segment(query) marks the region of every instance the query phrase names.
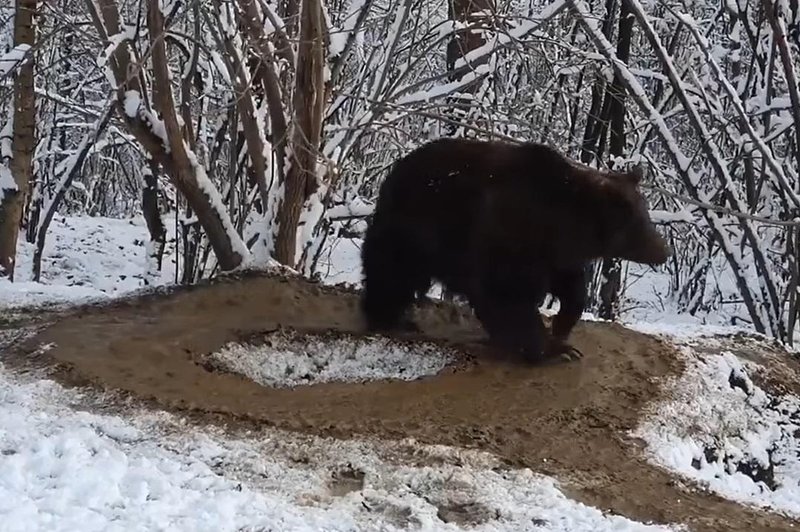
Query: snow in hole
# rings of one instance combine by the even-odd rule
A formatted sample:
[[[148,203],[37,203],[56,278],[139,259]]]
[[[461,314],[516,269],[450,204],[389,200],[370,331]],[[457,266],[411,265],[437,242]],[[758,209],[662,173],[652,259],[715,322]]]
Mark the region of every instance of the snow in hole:
[[[458,359],[456,350],[447,349],[430,342],[406,342],[382,336],[358,336],[330,331],[322,333],[301,332],[288,328],[282,328],[263,336],[226,344],[223,348],[204,357],[201,362],[206,369],[240,374],[263,386],[282,388],[333,382],[361,383],[376,380],[402,380],[409,381],[437,374]]]

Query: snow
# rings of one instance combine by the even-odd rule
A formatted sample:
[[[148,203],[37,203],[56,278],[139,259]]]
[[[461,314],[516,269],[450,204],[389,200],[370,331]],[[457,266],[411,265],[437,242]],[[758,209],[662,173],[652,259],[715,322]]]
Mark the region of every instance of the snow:
[[[395,101],[396,105],[407,105],[420,102],[427,102],[453,93],[458,89],[467,85],[491,72],[491,66],[488,64],[480,64],[471,70],[461,78],[457,80],[437,85],[431,88],[402,96]]]
[[[83,302],[124,295],[144,287],[148,262],[144,245],[149,238],[145,222],[141,217],[122,219],[82,216],[61,216],[56,214],[52,220],[45,246],[42,262],[42,283],[31,282],[34,246],[21,238],[18,247],[15,283],[0,278],[0,307],[6,307]],[[167,224],[168,242],[161,271],[151,285],[162,286],[174,281],[174,224]]]
[[[351,239],[335,238],[321,255],[318,263],[317,270],[326,284],[336,284],[361,285],[361,263],[360,259],[361,243],[360,239]]]
[[[17,192],[18,188],[9,167],[8,162],[12,154],[12,145],[13,119],[14,113],[12,112],[13,102],[8,102],[8,118],[0,131],[0,202],[2,202],[5,196],[5,191]]]
[[[0,57],[0,78],[9,74],[18,64],[24,60],[26,55],[31,48],[31,46],[27,44],[19,44],[12,49],[1,56]]]
[[[133,41],[136,36],[136,26],[132,25],[128,25],[125,29],[114,35],[109,35],[108,40],[108,44],[98,57],[96,61],[97,66],[101,69],[108,65],[108,61],[121,44],[126,41]],[[113,74],[110,73],[110,69],[107,70],[113,81]]]
[[[665,384],[672,396],[662,403],[651,405],[647,419],[631,434],[646,441],[648,456],[652,461],[722,496],[742,503],[770,509],[800,518],[800,440],[800,398],[790,394],[781,396],[769,393],[754,383],[750,375],[764,367],[759,364],[742,360],[724,349],[717,354],[706,354],[713,340],[704,338],[702,355],[692,347],[693,342],[683,332],[682,354],[688,365],[685,373]],[[764,471],[759,475],[747,474],[753,467]]]
[[[0,200],[1,202],[4,196],[4,191],[9,191],[14,192],[18,190],[16,183],[14,180],[10,170],[5,164],[0,163]]]
[[[360,198],[355,198],[354,200],[341,204],[333,206],[326,211],[327,219],[334,220],[342,218],[359,217],[367,217],[374,211],[375,205],[370,203],[367,203]]]
[[[298,225],[295,242],[295,256],[294,263],[297,264],[300,259],[303,252],[307,247],[311,247],[316,239],[314,232],[324,215],[326,209],[324,203],[326,194],[328,189],[321,176],[319,168],[317,171],[317,179],[318,185],[316,189],[306,201],[304,207],[299,216]]]
[[[221,76],[225,84],[232,87],[232,81],[230,77],[229,73],[224,61],[220,55],[216,50],[211,50],[209,53],[213,63],[217,71]]]
[[[384,337],[356,339],[345,336],[332,338],[312,335],[299,335],[292,331],[278,331],[265,338],[265,343],[261,345],[232,343],[209,355],[208,360],[215,366],[228,371],[241,374],[262,385],[273,387],[290,387],[328,382],[365,382],[371,380],[396,379],[409,381],[437,373],[454,360],[454,356],[432,344],[416,344],[409,346]]]
[[[649,212],[651,220],[655,223],[673,223],[677,222],[694,223],[696,222],[695,217],[688,210],[684,209],[679,211],[674,212],[659,210],[653,210]]]
[[[127,116],[131,118],[135,118],[138,114],[139,109],[141,105],[141,96],[139,91],[133,90],[129,90],[125,92],[124,99],[124,111]]]
[[[0,364],[0,511],[4,516],[4,530],[31,532],[145,530],[161,529],[230,531],[278,528],[283,531],[309,531],[404,530],[413,524],[430,531],[460,530],[453,524],[446,524],[438,518],[439,508],[466,503],[479,510],[482,522],[471,529],[484,532],[525,530],[535,521],[541,531],[657,531],[671,528],[639,524],[565,498],[554,480],[526,469],[506,470],[489,454],[440,446],[423,446],[409,439],[395,443],[357,440],[339,441],[267,429],[243,435],[227,433],[214,427],[197,427],[164,412],[133,409],[98,414],[109,398],[71,390],[33,375],[15,377]],[[427,458],[432,465],[402,465],[395,457],[411,451],[420,463]],[[360,479],[336,487],[335,478]]]
[[[445,39],[461,30],[467,29],[467,25],[463,22],[458,20],[446,20],[439,24],[437,28],[437,35],[439,39]]]
[[[164,121],[153,112],[148,110],[141,110],[141,114],[142,118],[149,127],[151,131],[161,142],[161,144],[166,153],[170,153],[171,149],[166,128]],[[126,99],[125,106],[126,112],[132,104]]]

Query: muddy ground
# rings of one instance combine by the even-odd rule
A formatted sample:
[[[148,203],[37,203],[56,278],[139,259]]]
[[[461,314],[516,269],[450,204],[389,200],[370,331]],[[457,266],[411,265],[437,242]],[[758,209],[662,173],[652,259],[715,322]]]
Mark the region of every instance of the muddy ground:
[[[54,321],[15,350],[17,365],[47,364],[61,382],[124,392],[168,409],[204,416],[216,423],[264,425],[334,437],[415,438],[422,442],[479,448],[499,455],[511,466],[524,466],[561,479],[569,496],[601,508],[644,522],[685,523],[694,530],[719,531],[792,530],[798,523],[778,515],[741,506],[695,488],[646,462],[640,454],[642,444],[625,436],[637,423],[644,406],[668,391],[659,389],[660,378],[680,373],[682,366],[674,349],[659,340],[615,325],[590,322],[578,324],[572,341],[586,356],[578,362],[533,366],[493,351],[480,342],[484,335],[476,322],[461,309],[441,304],[425,305],[417,313],[425,338],[458,348],[462,359],[438,375],[410,382],[331,383],[287,389],[268,389],[239,376],[207,369],[201,362],[204,356],[230,342],[287,326],[303,331],[334,330],[358,335],[363,327],[357,308],[357,293],[341,288],[323,286],[295,278],[250,274],[205,285],[74,310]]]

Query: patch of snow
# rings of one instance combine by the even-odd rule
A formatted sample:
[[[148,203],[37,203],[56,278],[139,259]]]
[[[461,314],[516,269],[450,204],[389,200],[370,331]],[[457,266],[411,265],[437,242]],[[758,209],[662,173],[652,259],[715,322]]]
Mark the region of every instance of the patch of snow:
[[[348,40],[348,34],[344,31],[337,28],[332,28],[330,35],[330,49],[328,55],[329,58],[337,58],[344,50]]]
[[[395,103],[398,105],[407,105],[422,102],[428,102],[448,95],[455,94],[456,91],[481,78],[491,72],[491,65],[484,63],[476,66],[461,78],[458,80],[445,83],[426,89],[399,97]]]
[[[353,522],[341,512],[302,507],[286,499],[248,489],[234,479],[218,474],[211,456],[215,449],[198,433],[183,441],[163,442],[153,434],[155,427],[144,419],[133,424],[114,416],[99,416],[60,406],[79,399],[48,380],[21,384],[2,376],[0,381],[0,447],[4,474],[0,476],[0,512],[5,516],[3,529],[9,531],[129,530],[158,529],[202,530],[240,530],[245,526],[268,527],[278,525],[281,530],[353,530]]]
[[[5,196],[5,191],[15,192],[19,190],[14,180],[10,170],[9,163],[12,153],[13,116],[14,118],[13,107],[13,102],[9,102],[7,110],[7,114],[8,118],[0,131],[0,202],[2,202]]]
[[[217,71],[221,76],[225,84],[232,87],[232,81],[230,77],[229,73],[224,61],[220,55],[217,51],[212,49],[209,53],[212,61]]]
[[[27,44],[18,44],[12,49],[1,56],[0,57],[0,77],[6,76],[10,72],[21,62],[24,60],[26,55],[31,48],[31,46]]]
[[[162,146],[166,153],[170,153],[171,149],[165,123],[161,118],[157,116],[155,112],[146,110],[142,110],[142,117],[149,127],[151,131],[156,137],[160,139]]]
[[[677,222],[694,223],[697,221],[690,211],[684,209],[675,212],[660,210],[653,210],[649,211],[650,218],[655,223],[672,223]]]
[[[339,218],[360,217],[366,217],[370,215],[374,212],[375,206],[373,203],[367,203],[362,198],[358,197],[344,204],[334,205],[326,211],[326,217],[331,220],[334,220]]]
[[[32,281],[32,263],[35,246],[19,238],[14,283],[0,278],[0,309],[4,308],[45,304],[77,303],[122,296],[145,287],[145,279],[151,283],[147,286],[163,286],[174,282],[175,272],[174,224],[167,224],[167,242],[161,271],[148,276],[148,259],[145,244],[150,239],[143,218],[119,219],[84,216],[61,216],[56,213],[51,223],[42,259],[42,278],[40,284]]]
[[[139,109],[141,104],[141,96],[139,91],[133,90],[129,90],[125,92],[124,99],[124,111],[127,116],[131,118],[135,118],[138,114]]]
[[[13,101],[9,101],[6,110],[6,116],[7,118],[0,132],[0,158],[5,159],[10,159],[13,155],[12,143],[13,141],[13,130],[14,122]]]
[[[0,365],[0,460],[5,474],[0,475],[0,511],[5,516],[3,530],[33,532],[42,531],[213,530],[217,532],[263,529],[300,532],[376,530],[399,531],[411,527],[432,531],[452,531],[462,529],[439,518],[440,509],[467,503],[479,521],[470,529],[485,532],[529,530],[534,522],[537,530],[557,532],[663,531],[680,529],[640,524],[567,499],[553,479],[532,473],[529,469],[507,470],[490,454],[441,446],[424,446],[410,439],[398,442],[336,440],[267,429],[237,437],[214,426],[198,428],[171,414],[136,409],[114,414],[99,414],[88,412],[108,405],[108,398],[65,389],[50,380],[14,377]],[[403,465],[396,458],[410,455],[425,465]]]
[[[98,56],[96,62],[98,67],[104,70],[106,77],[112,85],[116,85],[113,69],[110,67],[109,60],[116,51],[118,47],[122,45],[125,41],[133,41],[136,36],[136,26],[132,25],[128,25],[122,30],[116,34],[108,36],[108,42],[106,47]]]
[[[298,221],[298,226],[295,237],[295,256],[294,263],[297,264],[306,248],[313,245],[316,239],[314,232],[325,213],[325,208],[324,201],[327,190],[327,185],[320,183],[315,191],[306,201]]]
[[[757,386],[749,375],[760,367],[752,362],[745,362],[729,352],[700,356],[686,343],[680,347],[688,365],[684,374],[664,384],[672,396],[664,402],[651,405],[645,420],[631,435],[646,441],[648,457],[661,466],[699,483],[715,493],[741,503],[767,508],[796,517],[800,517],[800,443],[796,435],[800,429],[800,398],[793,395],[774,396]]]
[[[334,337],[300,334],[290,331],[279,331],[269,335],[263,345],[232,343],[209,355],[208,359],[213,365],[230,372],[241,374],[262,385],[273,387],[289,387],[327,382],[363,382],[371,380],[391,379],[412,380],[437,373],[455,358],[451,354],[433,344],[419,343],[409,346],[385,337],[366,338]]]
[[[456,34],[458,31],[466,29],[468,26],[464,22],[457,20],[447,20],[440,23],[437,27],[437,35],[439,39],[444,39],[453,34]]]
[[[360,286],[362,279],[362,269],[360,257],[362,240],[358,239],[333,238],[325,248],[318,261],[315,273],[320,275],[323,283],[332,285],[343,284]]]
[[[687,314],[664,312],[661,316],[663,321],[647,321],[638,319],[622,320],[625,326],[633,330],[646,334],[665,337],[672,341],[683,341],[719,335],[747,334],[751,335],[755,334],[750,327],[705,323],[700,319]]]
[[[5,192],[15,192],[19,190],[14,180],[10,170],[6,165],[0,162],[0,202],[3,200]]]

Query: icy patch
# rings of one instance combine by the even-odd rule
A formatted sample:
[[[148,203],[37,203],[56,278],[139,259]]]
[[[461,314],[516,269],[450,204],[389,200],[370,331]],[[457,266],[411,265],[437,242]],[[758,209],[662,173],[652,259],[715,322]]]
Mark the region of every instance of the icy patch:
[[[364,382],[372,380],[397,379],[409,381],[436,374],[455,359],[454,355],[431,343],[404,344],[387,338],[379,337],[354,338],[349,336],[300,334],[290,331],[279,331],[268,336],[265,343],[258,345],[252,344],[230,343],[222,349],[207,356],[205,362],[215,368],[243,375],[264,386],[275,387],[290,387],[336,381],[343,382]]]
[[[683,375],[665,385],[673,393],[669,401],[651,406],[647,419],[633,434],[647,442],[650,458],[660,465],[695,481],[720,495],[741,503],[772,509],[796,517],[800,516],[800,400],[795,395],[773,396],[757,386],[748,373],[761,367],[754,363],[744,362],[729,352],[700,357],[687,346],[683,346],[683,351],[689,366]]]

